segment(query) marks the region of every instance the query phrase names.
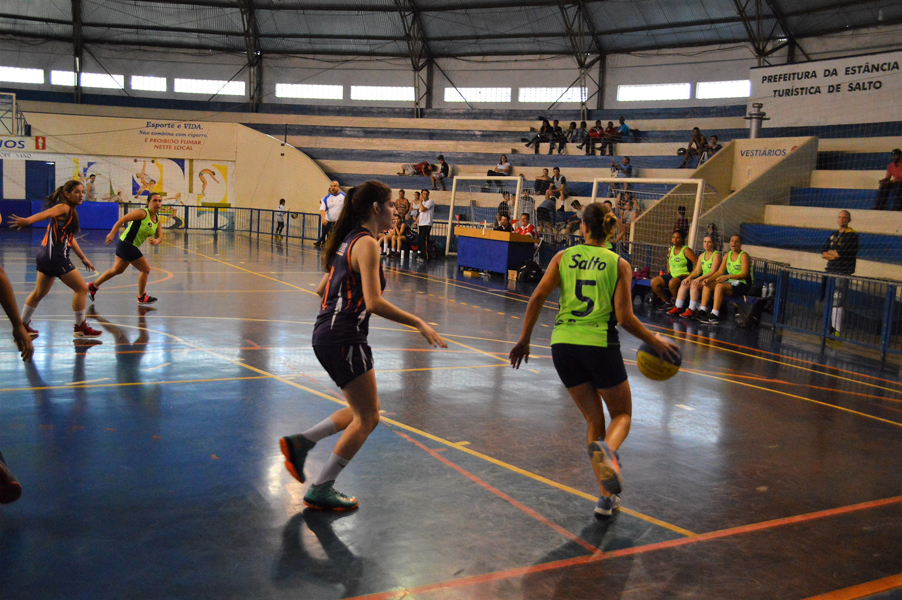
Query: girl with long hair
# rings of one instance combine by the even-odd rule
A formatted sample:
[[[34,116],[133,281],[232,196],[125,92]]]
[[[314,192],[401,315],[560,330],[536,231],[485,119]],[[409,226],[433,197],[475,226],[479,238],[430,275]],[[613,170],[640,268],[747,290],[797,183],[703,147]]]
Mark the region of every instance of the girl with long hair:
[[[25,327],[31,337],[36,338],[40,333],[30,325],[31,318],[40,302],[49,292],[55,280],[58,278],[74,291],[72,306],[75,315],[74,338],[99,337],[103,333],[88,326],[85,317],[86,296],[88,291],[88,286],[69,258],[70,248],[78,256],[88,271],[95,271],[94,266],[81,250],[75,237],[79,230],[79,220],[76,207],[83,202],[85,195],[84,186],[78,181],[70,180],[54,192],[47,200],[48,209],[26,218],[10,215],[10,227],[23,228],[44,220],[50,221],[36,257],[37,277],[34,291],[26,298],[21,315]]]
[[[137,304],[147,305],[156,302],[157,298],[151,296],[146,293],[147,282],[151,269],[147,260],[139,248],[148,238],[152,247],[162,242],[162,229],[159,225],[159,214],[162,204],[162,198],[159,193],[153,192],[148,195],[146,208],[133,210],[119,219],[105,239],[105,244],[110,245],[121,227],[127,225],[117,244],[115,264],[87,287],[92,302],[103,283],[122,273],[131,265],[139,271]]]
[[[606,242],[617,229],[617,217],[593,202],[584,209],[580,230],[586,242],[557,252],[529,301],[520,338],[509,356],[513,367],[518,369],[523,359],[528,362],[531,335],[545,301],[556,288],[560,288],[560,306],[551,338],[553,363],[563,383],[587,422],[586,440],[588,453],[599,484],[600,496],[594,512],[607,517],[619,506],[622,482],[617,451],[629,433],[632,408],[630,387],[620,350],[617,324],[656,350],[661,355],[678,356],[677,348],[659,336],[651,334],[633,314],[631,296],[632,269],[628,262],[604,247]],[[605,426],[604,405],[611,416],[610,426]]]
[[[383,297],[385,282],[376,235],[390,226],[395,213],[390,188],[381,182],[369,181],[348,191],[342,211],[327,239],[323,253],[323,265],[326,272],[316,291],[322,297],[321,308],[314,328],[312,345],[318,360],[343,392],[348,405],[302,433],[281,438],[280,445],[288,472],[301,483],[307,481],[303,469],[306,456],[318,441],[337,433],[341,435],[325,465],[304,496],[304,504],[315,509],[342,511],[357,508],[358,500],[334,489],[333,484],[342,470],[355,455],[379,422],[380,405],[375,378],[373,355],[367,341],[369,317],[373,314],[417,329],[432,347],[448,347],[437,332],[422,319],[396,307]]]

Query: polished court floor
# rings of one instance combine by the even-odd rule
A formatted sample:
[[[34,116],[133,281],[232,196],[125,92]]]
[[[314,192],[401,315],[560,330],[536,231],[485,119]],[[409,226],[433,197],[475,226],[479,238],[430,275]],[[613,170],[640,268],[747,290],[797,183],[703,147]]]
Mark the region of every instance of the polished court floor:
[[[60,281],[40,306],[32,323],[41,332],[32,364],[17,361],[11,339],[0,342],[0,450],[24,486],[22,500],[0,508],[0,598],[434,599],[731,598],[902,598],[902,386],[898,359],[882,362],[843,346],[822,347],[801,338],[680,323],[635,307],[649,327],[676,338],[685,359],[679,376],[661,384],[641,377],[633,362],[637,341],[624,333],[623,351],[633,390],[633,429],[621,451],[625,481],[622,510],[610,519],[593,517],[596,484],[584,450],[584,422],[553,371],[548,343],[556,307],[550,302],[536,327],[530,364],[514,372],[505,358],[519,334],[530,286],[460,276],[452,260],[427,264],[387,261],[388,299],[436,324],[450,348],[431,350],[414,330],[374,317],[370,329],[384,419],[336,485],[361,500],[360,510],[336,516],[303,510],[303,488],[284,469],[277,439],[319,422],[342,403],[309,347],[320,276],[317,252],[310,247],[235,234],[167,234],[165,244],[147,252],[154,269],[148,291],[161,300],[147,311],[135,305],[137,273],[133,270],[103,285],[88,319],[104,332],[98,345],[72,340],[71,294]],[[0,233],[0,257],[21,302],[36,279],[32,257],[40,234]],[[99,270],[112,265],[113,249],[102,245],[102,232],[90,232],[80,243]],[[318,472],[335,442],[326,439],[311,453],[307,471]]]

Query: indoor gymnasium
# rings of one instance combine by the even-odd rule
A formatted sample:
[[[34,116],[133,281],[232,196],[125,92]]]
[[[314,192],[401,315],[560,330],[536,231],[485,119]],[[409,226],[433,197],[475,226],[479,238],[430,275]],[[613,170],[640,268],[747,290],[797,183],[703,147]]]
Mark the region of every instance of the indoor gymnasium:
[[[0,9],[0,314],[6,334],[0,342],[0,599],[671,599],[902,599],[902,120],[894,116],[902,93],[902,6],[882,0],[551,1],[7,0]]]

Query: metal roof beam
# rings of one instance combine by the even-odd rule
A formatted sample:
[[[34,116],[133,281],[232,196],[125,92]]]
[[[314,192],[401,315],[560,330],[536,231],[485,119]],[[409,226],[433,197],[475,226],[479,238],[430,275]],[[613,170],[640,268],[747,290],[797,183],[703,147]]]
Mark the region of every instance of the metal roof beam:
[[[72,28],[72,36],[75,83],[74,81],[73,102],[80,105],[82,92],[81,85],[81,79],[83,56],[83,42],[81,12],[81,0],[71,0]]]
[[[240,6],[247,59],[249,94],[249,110],[253,113],[257,112],[263,97],[263,60],[255,9],[252,0],[238,0]]]
[[[789,41],[790,49],[790,62],[793,62],[793,54],[792,50],[797,49],[802,52],[806,59],[810,61],[811,57],[806,52],[798,42],[796,37],[779,8],[773,0],[765,0],[771,12],[779,24],[783,32],[785,38]]]

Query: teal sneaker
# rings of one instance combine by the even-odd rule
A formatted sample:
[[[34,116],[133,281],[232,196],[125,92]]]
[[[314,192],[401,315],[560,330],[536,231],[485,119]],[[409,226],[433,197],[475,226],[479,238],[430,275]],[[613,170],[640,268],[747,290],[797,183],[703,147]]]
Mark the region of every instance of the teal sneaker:
[[[280,449],[285,458],[285,466],[289,473],[299,482],[304,483],[305,479],[303,467],[308,452],[315,446],[315,442],[310,441],[299,434],[287,436],[280,439]]]
[[[600,496],[594,511],[597,516],[611,516],[614,510],[620,509],[621,503],[620,496],[616,494],[610,497]]]
[[[605,441],[598,440],[588,445],[588,451],[592,466],[598,480],[604,489],[613,494],[619,494],[622,490],[622,482],[621,471],[618,459],[614,452],[609,447]]]
[[[304,497],[304,504],[311,508],[322,510],[343,511],[352,510],[358,507],[358,500],[354,497],[350,497],[334,489],[333,482],[329,482],[319,485],[311,485]]]
[[[6,465],[3,459],[2,453],[0,453],[0,504],[6,504],[11,503],[17,500],[21,497],[22,491],[21,485]]]

